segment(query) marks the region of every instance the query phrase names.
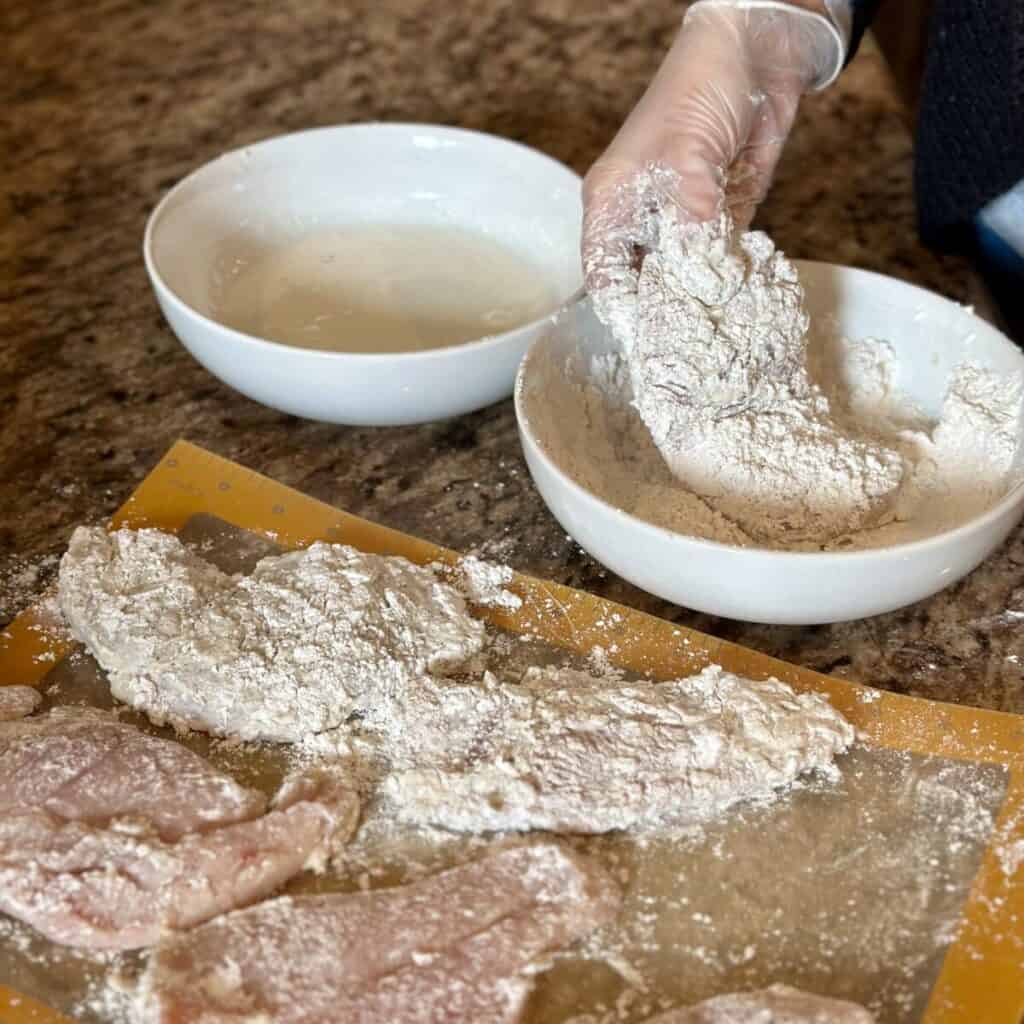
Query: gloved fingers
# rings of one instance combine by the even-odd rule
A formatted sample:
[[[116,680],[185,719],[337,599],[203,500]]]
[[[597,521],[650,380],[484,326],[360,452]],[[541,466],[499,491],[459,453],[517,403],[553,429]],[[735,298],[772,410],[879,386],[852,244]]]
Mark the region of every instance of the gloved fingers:
[[[726,205],[738,230],[743,231],[748,228],[757,210],[771,186],[776,168],[789,135],[798,109],[799,98],[791,95],[777,95],[764,100],[756,118],[751,136],[730,170],[726,194]]]
[[[582,253],[585,278],[589,287],[604,287],[635,268],[636,254],[651,243],[652,218],[648,214],[648,200],[641,180],[645,168],[629,160],[619,160],[609,152],[592,166],[583,182],[583,200],[584,204]]]
[[[672,205],[680,222],[712,219],[723,209],[725,172],[746,142],[753,123],[756,89],[735,58],[737,40],[724,44],[717,34],[723,26],[715,25],[716,38],[710,41],[694,27],[680,34],[649,87],[608,148],[591,169],[584,182],[583,262],[587,285],[592,294],[608,286],[634,287],[640,255],[656,241],[657,213]]]
[[[688,9],[682,29],[651,84],[603,156],[593,166],[584,183],[583,261],[586,284],[597,306],[607,294],[621,309],[635,289],[644,252],[655,243],[659,214],[669,210],[675,223],[712,220],[729,205],[741,227],[746,227],[767,190],[802,94],[835,64],[840,47],[824,14],[826,0],[699,0]]]
[[[607,290],[634,290],[645,252],[657,245],[659,224],[665,216],[680,224],[701,222],[715,218],[725,206],[726,175],[719,156],[705,147],[700,136],[670,137],[647,163],[619,160],[611,150],[592,167],[584,182],[584,210],[582,244],[582,259],[586,286],[591,295]]]
[[[583,261],[588,285],[599,285],[632,263],[657,241],[659,214],[672,207],[679,222],[700,222],[714,218],[723,208],[726,181],[725,164],[714,149],[709,149],[700,135],[687,134],[668,138],[644,160],[621,157],[612,149],[596,162],[584,180]]]
[[[680,191],[675,172],[661,164],[638,165],[627,161],[619,164],[611,153],[595,164],[585,180],[582,254],[585,283],[599,317],[616,331],[617,335],[626,345],[635,320],[632,314],[640,270],[645,253],[657,244],[657,230],[665,210],[676,205]]]
[[[607,159],[603,165],[595,164],[584,180],[584,210],[581,251],[585,285],[593,300],[597,314],[606,323],[615,318],[623,302],[631,305],[631,296],[635,296],[641,259],[641,248],[647,240],[643,238],[643,232],[650,219],[644,215],[640,198],[629,185],[638,175],[630,164],[620,165]],[[622,314],[627,325],[631,320],[630,309],[625,309]]]

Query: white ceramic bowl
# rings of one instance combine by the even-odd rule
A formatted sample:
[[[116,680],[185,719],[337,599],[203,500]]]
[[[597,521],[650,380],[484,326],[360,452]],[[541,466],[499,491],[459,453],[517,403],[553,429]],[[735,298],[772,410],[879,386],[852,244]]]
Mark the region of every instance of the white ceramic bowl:
[[[359,124],[313,130],[276,138],[229,153],[193,172],[170,191],[150,216],[143,243],[146,266],[161,309],[178,338],[212,374],[256,401],[305,418],[357,425],[399,425],[444,418],[477,409],[511,394],[519,361],[548,319],[540,319],[515,330],[450,347],[390,354],[337,352],[298,348],[247,335],[218,322],[218,289],[242,255],[247,262],[323,230],[381,225],[463,228],[525,253],[553,285],[552,313],[579,293],[582,278],[579,257],[581,206],[579,177],[560,163],[523,145],[493,136],[448,127],[412,124]]]
[[[929,596],[962,578],[1000,545],[1024,514],[1024,483],[1016,483],[999,503],[957,528],[919,540],[880,548],[826,552],[795,552],[739,547],[681,535],[637,518],[583,488],[552,456],[551,432],[559,430],[558,417],[542,412],[551,397],[541,385],[540,360],[554,358],[560,367],[575,353],[567,373],[589,374],[589,356],[613,350],[614,343],[584,301],[565,311],[532,349],[521,366],[516,393],[516,409],[525,456],[535,482],[548,507],[568,533],[599,562],[646,591],[688,608],[741,620],[777,624],[818,624],[854,619],[890,611]],[[877,274],[826,264],[799,262],[811,317],[835,315],[845,336],[886,338],[893,347],[901,367],[898,385],[928,414],[937,416],[952,368],[966,360],[1007,372],[1024,373],[1024,356],[1003,334],[965,308],[929,292]]]

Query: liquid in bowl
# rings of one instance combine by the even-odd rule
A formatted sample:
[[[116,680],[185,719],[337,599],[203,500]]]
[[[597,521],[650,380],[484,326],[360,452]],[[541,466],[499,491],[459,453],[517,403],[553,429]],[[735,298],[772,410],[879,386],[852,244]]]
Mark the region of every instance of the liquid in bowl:
[[[517,329],[556,310],[561,299],[554,285],[528,254],[481,233],[447,226],[376,224],[325,229],[272,248],[226,255],[221,264],[226,267],[213,297],[213,313],[219,322],[243,333],[299,348],[354,353],[392,353],[444,348]]]

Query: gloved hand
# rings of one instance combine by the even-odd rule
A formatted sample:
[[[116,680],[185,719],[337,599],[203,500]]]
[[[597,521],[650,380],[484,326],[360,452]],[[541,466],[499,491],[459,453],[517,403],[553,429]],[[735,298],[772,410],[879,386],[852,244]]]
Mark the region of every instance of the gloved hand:
[[[645,248],[655,243],[659,210],[671,203],[679,221],[712,219],[728,207],[739,230],[746,227],[767,189],[803,92],[831,84],[843,65],[849,38],[850,0],[698,0],[688,9],[679,34],[648,89],[611,144],[587,174],[584,185],[583,262],[587,285],[601,314],[600,292],[607,287],[620,296],[635,290],[639,261]]]

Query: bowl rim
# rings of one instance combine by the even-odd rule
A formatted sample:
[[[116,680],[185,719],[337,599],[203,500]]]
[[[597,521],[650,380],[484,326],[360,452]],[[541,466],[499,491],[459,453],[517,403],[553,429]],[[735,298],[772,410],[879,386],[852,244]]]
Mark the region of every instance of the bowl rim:
[[[1024,500],[1024,475],[991,507],[955,527],[921,538],[878,547],[829,550],[786,550],[752,545],[744,546],[683,534],[647,521],[607,501],[579,483],[565,472],[546,451],[538,439],[525,408],[526,377],[531,361],[547,339],[543,334],[533,342],[521,361],[513,394],[516,418],[522,444],[575,495],[625,520],[645,534],[658,540],[683,547],[695,546],[733,558],[746,555],[791,560],[882,561],[914,555],[947,546],[960,538],[981,532]],[[798,260],[800,264],[813,264],[877,277],[956,305],[953,301],[919,286],[873,271],[822,261]],[[969,315],[996,332],[1009,347],[1017,348],[1005,334],[970,310],[960,307]]]
[[[454,358],[474,352],[500,347],[523,333],[540,327],[580,301],[586,293],[583,283],[547,313],[507,331],[486,335],[453,345],[427,349],[385,353],[375,352],[351,352],[303,348],[237,330],[199,311],[174,291],[160,272],[153,251],[154,237],[167,208],[177,195],[217,163],[251,150],[313,135],[339,133],[352,130],[407,135],[410,131],[431,132],[441,135],[480,139],[514,148],[569,175],[581,189],[583,180],[572,168],[550,155],[516,140],[481,131],[427,122],[385,121],[365,121],[323,126],[276,135],[226,151],[190,171],[165,193],[147,217],[142,246],[145,267],[154,290],[180,313],[209,330],[214,330],[240,344],[277,353],[286,357],[324,362],[379,364],[393,361],[410,362]]]

